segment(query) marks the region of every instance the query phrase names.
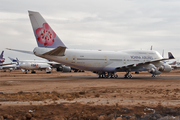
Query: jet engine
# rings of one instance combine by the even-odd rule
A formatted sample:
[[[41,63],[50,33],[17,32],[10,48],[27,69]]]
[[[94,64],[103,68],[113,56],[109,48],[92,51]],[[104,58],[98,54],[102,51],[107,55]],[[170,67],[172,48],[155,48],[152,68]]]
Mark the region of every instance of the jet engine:
[[[67,66],[64,65],[64,66],[57,67],[56,69],[57,71],[66,72],[70,72],[71,71],[71,67]]]
[[[51,67],[47,67],[49,68],[46,68],[46,73],[51,73],[51,69],[52,71]]]
[[[170,65],[166,64],[163,64],[165,65],[161,65],[159,68],[159,71],[166,72],[170,72],[172,70]]]
[[[148,72],[154,75],[158,75],[162,73],[152,64],[150,64],[146,66],[148,67],[146,68],[149,68]]]
[[[71,71],[71,67],[67,66],[63,66],[63,71],[61,72],[70,72]]]
[[[149,73],[156,75],[158,75],[162,73],[155,68],[151,68],[150,70],[149,68]]]

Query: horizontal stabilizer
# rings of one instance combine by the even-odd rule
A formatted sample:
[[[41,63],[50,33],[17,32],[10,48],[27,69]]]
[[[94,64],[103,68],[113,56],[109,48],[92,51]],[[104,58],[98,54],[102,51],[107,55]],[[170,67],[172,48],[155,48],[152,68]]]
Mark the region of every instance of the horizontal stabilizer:
[[[48,52],[43,54],[43,55],[47,55],[58,56],[64,56],[64,53],[66,49],[66,47],[62,47],[61,46],[57,47],[57,48],[52,50]]]
[[[7,48],[5,49],[15,51],[23,53],[33,54],[33,52],[31,51],[20,50]]]

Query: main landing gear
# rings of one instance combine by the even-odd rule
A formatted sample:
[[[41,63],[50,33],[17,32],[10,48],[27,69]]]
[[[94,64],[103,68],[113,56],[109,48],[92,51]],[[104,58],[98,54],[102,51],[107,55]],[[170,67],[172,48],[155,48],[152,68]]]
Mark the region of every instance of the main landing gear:
[[[128,73],[130,72],[128,71],[124,76],[124,78],[132,78],[132,75]]]
[[[37,72],[33,70],[32,69],[31,73],[34,74]]]
[[[113,73],[107,72],[109,73],[104,72],[103,73],[99,73],[99,78],[118,78],[118,75]]]
[[[154,75],[153,73],[151,77],[156,77],[155,73]]]

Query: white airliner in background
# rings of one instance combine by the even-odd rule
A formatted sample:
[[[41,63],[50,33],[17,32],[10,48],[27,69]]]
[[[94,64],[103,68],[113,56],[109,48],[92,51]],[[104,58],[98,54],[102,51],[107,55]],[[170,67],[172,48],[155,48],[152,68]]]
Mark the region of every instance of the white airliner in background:
[[[50,62],[39,60],[18,60],[17,58],[15,59],[9,57],[9,58],[12,62],[16,62],[18,64],[16,64],[18,68],[19,68],[24,72],[27,74],[27,71],[31,70],[31,73],[36,73],[35,69],[36,70],[45,70],[47,74],[48,73],[51,73],[52,68],[56,68],[58,72],[59,71],[66,72],[70,72],[71,70],[72,69],[68,66],[62,66],[61,64],[54,62]]]
[[[8,69],[10,72],[17,69],[17,65],[14,63],[13,63],[9,65],[0,66],[0,70],[3,70],[5,73]]]
[[[173,70],[175,70],[180,69],[180,63],[176,61],[175,61],[171,63],[169,63],[169,64]]]
[[[15,69],[16,69],[16,64],[12,63],[8,63],[4,64],[2,63],[5,62],[5,58],[3,58],[4,54],[3,56],[4,52],[3,50],[0,56],[0,70],[4,70],[5,73],[7,69],[8,70],[11,71]]]
[[[173,56],[170,52],[170,57],[166,59],[162,58],[162,57],[157,51],[151,50],[134,50],[112,51],[105,51],[91,50],[87,50],[71,49],[66,47],[65,45],[59,38],[49,25],[44,19],[38,12],[29,11],[29,15],[34,33],[35,37],[37,41],[38,47],[35,48],[33,52],[37,56],[66,65],[75,68],[83,70],[92,71],[98,74],[100,78],[101,77],[105,78],[112,77],[117,78],[118,76],[114,73],[119,72],[126,72],[125,76],[123,77],[127,78],[131,78],[132,76],[129,72],[136,71],[150,71],[148,72],[152,74],[152,77],[155,77],[155,75],[159,75],[162,71],[165,72],[170,72],[171,70],[171,66],[161,61],[175,58]]]

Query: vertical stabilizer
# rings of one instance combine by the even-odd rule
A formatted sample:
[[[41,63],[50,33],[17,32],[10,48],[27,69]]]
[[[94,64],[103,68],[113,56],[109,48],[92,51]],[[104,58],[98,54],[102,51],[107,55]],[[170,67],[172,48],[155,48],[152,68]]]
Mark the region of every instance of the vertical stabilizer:
[[[8,58],[13,62],[17,62],[18,61],[17,57],[16,59],[9,57]]]
[[[5,58],[3,58],[4,51],[3,50],[0,56],[0,64],[2,64],[5,60]]]
[[[169,59],[175,59],[172,53],[170,52],[168,52],[168,55]]]
[[[28,11],[29,13],[30,20],[31,22],[35,37],[37,41],[38,47],[45,47],[52,48],[56,48],[60,46],[63,47],[67,47],[64,44],[56,34],[51,28],[47,22],[45,20],[40,14],[41,13],[30,11]]]
[[[162,52],[162,56],[164,59],[164,49]]]
[[[0,60],[1,59],[3,58],[3,54],[4,52],[3,50],[0,56]]]
[[[152,50],[152,47],[154,46],[151,46],[150,50]]]

